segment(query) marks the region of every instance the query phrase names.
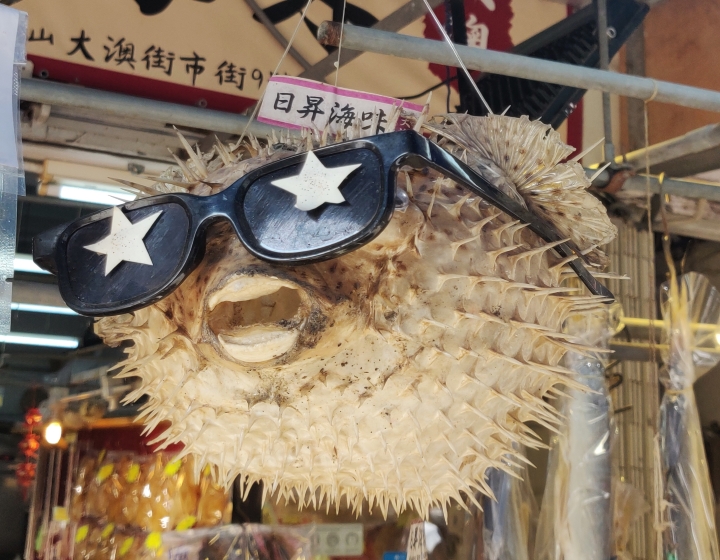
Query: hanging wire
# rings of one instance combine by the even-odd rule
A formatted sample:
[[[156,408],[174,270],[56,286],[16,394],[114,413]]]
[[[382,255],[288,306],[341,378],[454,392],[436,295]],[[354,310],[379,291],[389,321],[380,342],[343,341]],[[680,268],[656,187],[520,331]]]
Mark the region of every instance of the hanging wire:
[[[655,316],[657,307],[656,300],[654,254],[651,202],[649,147],[649,130],[648,103],[653,100],[657,92],[657,84],[651,98],[644,100],[644,133],[647,221],[649,242],[652,246],[651,257],[648,268],[649,284],[651,286],[648,317],[652,320]],[[661,458],[659,434],[657,425],[653,427],[655,434],[653,444],[654,483],[653,487],[654,493],[653,508],[656,554],[661,556],[663,537],[662,531],[663,521],[663,497]],[[650,361],[656,383],[659,376],[654,321],[650,320],[648,332],[650,351]]]
[[[446,79],[445,81],[447,89],[446,96],[446,108],[447,114],[451,112],[450,108],[451,92],[452,90],[450,76],[450,68],[446,66]]]
[[[444,80],[428,88],[417,94],[399,97],[399,99],[404,100],[410,100],[418,98],[424,96],[433,91],[456,80],[457,80],[457,75],[455,75],[446,80]]]
[[[308,10],[313,1],[314,0],[308,0],[308,1],[294,30],[288,42],[284,52],[279,61],[271,77],[277,74],[291,47],[301,26],[305,19]],[[239,146],[246,134],[248,129],[253,122],[261,105],[269,83],[269,79],[265,84],[263,91],[254,107],[254,108],[248,121],[240,136],[236,145]]]
[[[341,25],[340,36],[338,46],[338,58],[336,63],[335,80],[335,87],[337,87],[341,60],[342,43],[343,39],[345,19],[346,8],[347,4],[347,0],[344,0],[343,4],[343,8],[341,21]]]
[[[451,49],[460,66],[473,86],[477,95],[490,115],[494,114],[478,87],[476,83],[460,56],[454,44],[449,37],[430,4],[428,0],[423,0],[426,7],[435,24],[443,37]]]
[[[652,212],[651,207],[652,197],[650,181],[649,138],[649,127],[648,110],[647,106],[650,100],[644,101],[644,120],[645,166],[646,186],[647,226],[650,240],[652,240]],[[651,360],[657,371],[656,350],[656,343],[654,323],[652,320],[649,325],[649,336]],[[656,312],[656,293],[652,288],[650,300],[649,318],[654,319]],[[655,266],[649,266],[649,285],[654,286],[656,280],[655,275]]]

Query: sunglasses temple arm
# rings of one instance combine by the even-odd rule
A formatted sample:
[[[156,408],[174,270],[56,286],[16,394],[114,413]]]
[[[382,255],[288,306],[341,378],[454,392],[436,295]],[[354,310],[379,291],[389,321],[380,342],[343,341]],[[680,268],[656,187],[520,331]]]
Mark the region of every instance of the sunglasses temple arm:
[[[465,164],[438,146],[427,140],[427,155],[424,159],[433,167],[440,172],[447,175],[451,178],[512,217],[528,224],[530,229],[548,243],[558,242],[563,238],[555,228],[545,222],[517,203],[488,183]],[[557,245],[554,249],[564,257],[578,256],[568,264],[592,293],[614,301],[614,295],[592,275],[582,263],[580,251],[569,242]]]
[[[33,238],[32,247],[33,262],[41,268],[53,274],[57,275],[57,267],[55,257],[56,248],[60,237],[69,224],[63,224],[37,235]]]

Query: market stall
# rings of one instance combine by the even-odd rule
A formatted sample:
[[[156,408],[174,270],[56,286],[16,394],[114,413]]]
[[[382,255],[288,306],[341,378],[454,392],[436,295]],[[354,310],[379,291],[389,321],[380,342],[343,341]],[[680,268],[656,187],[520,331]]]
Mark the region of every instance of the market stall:
[[[711,228],[720,185],[692,176],[719,168],[715,124],[653,146],[648,108],[659,102],[715,115],[720,109],[718,85],[629,71],[655,59],[636,45],[669,8],[635,0],[557,3],[546,0],[363,2],[174,0],[103,3],[73,0],[60,8],[25,0],[0,10],[7,131],[0,162],[0,269],[5,291],[0,299],[0,420],[7,421],[16,518],[25,519],[23,559],[207,559],[522,560],[718,558],[712,461],[708,464],[702,442],[714,429],[704,401],[692,392],[696,378],[711,379],[720,354],[720,313],[712,259],[692,256],[717,253]],[[611,94],[641,101],[623,108]]]

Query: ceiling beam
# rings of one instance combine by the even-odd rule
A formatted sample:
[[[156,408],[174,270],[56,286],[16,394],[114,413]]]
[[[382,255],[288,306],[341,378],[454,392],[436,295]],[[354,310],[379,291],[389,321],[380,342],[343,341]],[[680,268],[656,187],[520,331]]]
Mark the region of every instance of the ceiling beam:
[[[100,111],[113,116],[142,119],[151,122],[161,122],[216,132],[223,132],[238,135],[245,131],[261,137],[269,136],[275,128],[257,121],[251,121],[248,117],[243,115],[148,99],[94,89],[28,78],[21,80],[20,99],[31,102],[88,110]]]
[[[720,168],[720,124],[710,124],[702,127],[675,138],[630,152],[615,159],[616,163],[626,163],[636,170],[644,170],[646,165],[646,157],[652,174],[658,174],[662,172],[674,177],[685,177]]]

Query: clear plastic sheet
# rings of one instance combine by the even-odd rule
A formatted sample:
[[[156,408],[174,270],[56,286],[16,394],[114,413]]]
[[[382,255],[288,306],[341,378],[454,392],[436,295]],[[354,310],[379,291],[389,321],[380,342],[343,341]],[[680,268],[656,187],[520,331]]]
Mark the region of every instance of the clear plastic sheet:
[[[682,283],[686,288],[688,296],[688,303],[687,310],[689,325],[688,338],[691,349],[692,362],[694,366],[694,375],[692,380],[685,380],[691,385],[700,376],[718,363],[720,357],[716,335],[720,330],[720,294],[704,275],[692,272],[682,276]],[[668,300],[670,286],[666,281],[661,287],[663,300]],[[678,382],[682,380],[676,380],[672,383]],[[665,372],[671,374],[675,372]]]
[[[9,334],[11,326],[12,280],[14,273],[14,261],[16,241],[17,209],[17,195],[11,190],[16,188],[15,178],[0,171],[0,334]]]
[[[612,536],[613,520],[611,462],[610,450],[611,438],[611,413],[610,400],[606,384],[603,355],[592,353],[585,355],[570,352],[566,357],[566,366],[576,373],[575,379],[586,389],[570,388],[566,390],[567,395],[558,404],[566,422],[559,435],[552,438],[546,486],[539,520],[535,551],[537,560],[606,560],[612,556],[613,542]],[[588,347],[606,347],[611,334],[609,326],[609,309],[576,316],[568,321],[568,333],[577,336]]]
[[[641,492],[633,486],[615,478],[613,481],[613,488],[614,506],[613,510],[614,524],[614,539],[615,557],[619,560],[633,560],[633,556],[627,549],[634,523],[649,509],[649,505],[645,500]]]
[[[232,508],[228,493],[214,481],[210,469],[204,469],[195,480],[195,463],[188,457],[175,461],[171,455],[160,453],[153,455],[140,456],[123,452],[100,453],[100,455],[88,454],[82,458],[78,466],[71,492],[70,519],[77,522],[91,520],[144,532],[167,531],[182,527],[210,527],[229,522]]]
[[[477,493],[474,497],[482,510],[468,500],[465,505],[450,504],[444,512],[441,508],[431,508],[424,526],[428,560],[534,560],[533,551],[537,518],[537,506],[529,481],[527,466],[522,465],[513,468],[514,476],[500,469],[490,469],[487,473],[487,483],[492,490],[495,499]],[[377,507],[371,510],[366,502],[359,513],[342,502],[337,513],[334,506],[329,509],[323,503],[316,509],[311,506],[299,510],[297,503],[272,496],[263,505],[263,522],[270,524],[305,524],[314,523],[320,526],[362,524],[364,547],[362,556],[354,556],[358,560],[398,560],[404,557],[407,547],[410,528],[419,518],[419,513],[407,510],[398,515],[391,509],[386,520]],[[319,537],[324,532],[320,529],[316,532]],[[322,553],[320,545],[315,554]]]
[[[692,386],[695,379],[695,359],[704,360],[708,357],[693,352],[695,341],[694,319],[718,322],[717,294],[702,275],[692,273],[684,276],[679,283],[674,275],[661,289],[663,315],[665,322],[665,341],[668,349],[663,357],[665,366],[660,378],[666,390],[661,401],[659,435],[660,461],[663,497],[663,557],[681,560],[716,560],[720,557],[714,515],[714,502],[704,448],[698,411]]]
[[[483,525],[482,529],[483,541],[483,560],[527,560],[534,559],[533,551],[537,519],[537,505],[530,486],[527,468],[523,467],[518,474],[522,478],[517,478],[499,469],[489,469],[486,481],[494,493],[495,499],[483,497]]]
[[[17,195],[25,195],[25,187],[21,146],[19,104],[20,74],[22,67],[25,63],[25,48],[28,17],[26,13],[0,4],[0,131],[0,201],[0,334],[10,333],[10,326],[13,267],[15,244],[17,213]]]
[[[167,560],[307,560],[313,557],[312,543],[315,530],[313,524],[290,527],[269,526],[250,524],[244,525],[230,525],[213,529],[197,529],[180,532],[172,532],[163,534],[161,552],[157,557]]]

